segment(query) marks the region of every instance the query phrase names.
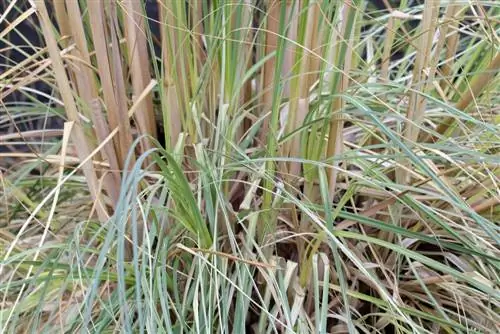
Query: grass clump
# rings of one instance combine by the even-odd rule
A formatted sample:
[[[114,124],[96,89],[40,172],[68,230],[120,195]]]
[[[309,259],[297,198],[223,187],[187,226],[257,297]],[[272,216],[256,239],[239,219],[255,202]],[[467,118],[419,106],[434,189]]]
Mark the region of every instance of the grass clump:
[[[500,64],[498,41],[500,7],[494,1],[381,1],[346,0],[340,1],[98,1],[16,1],[5,4],[0,19],[1,58],[0,168],[0,328],[6,332],[149,332],[316,333],[337,332],[495,333],[499,331],[499,148],[498,71]],[[42,39],[34,44],[25,33],[28,24]]]

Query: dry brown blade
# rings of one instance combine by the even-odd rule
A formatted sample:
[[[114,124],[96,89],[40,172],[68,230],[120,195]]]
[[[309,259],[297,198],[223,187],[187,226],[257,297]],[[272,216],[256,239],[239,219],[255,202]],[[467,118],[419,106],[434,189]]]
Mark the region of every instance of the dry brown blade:
[[[192,5],[193,10],[191,12],[193,23],[193,32],[194,30],[193,42],[194,54],[197,61],[197,65],[200,69],[204,65],[207,57],[206,53],[204,49],[203,35],[203,31],[202,2],[198,1],[194,1]]]
[[[191,36],[192,40],[191,44],[193,57],[193,71],[199,76],[207,62],[207,54],[205,49],[204,34],[204,25],[205,19],[203,11],[203,2],[199,1],[195,1],[191,3],[190,20],[192,23],[192,32]],[[198,97],[197,107],[203,108],[197,112],[200,114],[208,114],[210,110],[215,110],[215,108],[210,105],[210,93],[205,93]],[[209,123],[204,122],[200,125],[202,138],[206,138],[209,137],[210,129]],[[206,92],[210,92],[210,88],[207,87]],[[246,22],[245,16],[241,21]],[[216,82],[214,80],[208,82]]]
[[[65,68],[60,55],[56,40],[53,34],[51,21],[47,9],[43,0],[35,0],[38,11],[40,21],[46,42],[52,62],[54,73],[62,99],[63,99],[68,119],[75,122],[74,129],[72,133],[73,142],[78,145],[77,154],[82,161],[91,154],[92,149],[83,131],[79,114],[75,101],[74,101],[70,84],[66,74]],[[96,202],[100,203],[97,185],[97,179],[95,171],[90,161],[81,167],[86,178],[92,198]],[[97,212],[99,219],[104,222],[107,218],[107,214],[104,205],[99,204]]]
[[[189,106],[189,101],[192,95],[189,77],[195,74],[190,71],[188,63],[192,56],[191,52],[191,48],[187,34],[189,32],[178,28],[180,24],[185,24],[178,22],[183,19],[174,14],[174,7],[179,7],[170,2],[171,9],[168,13],[169,22],[171,23],[169,31],[173,40],[174,45],[172,49],[174,50],[173,59],[173,63],[176,70],[169,73],[175,74],[174,78],[181,103],[179,105],[184,114],[180,116],[186,119],[185,128],[189,134],[194,137],[188,139],[196,143],[196,138],[192,135],[196,135],[192,129],[194,125],[191,121],[192,111]]]
[[[286,38],[293,41],[297,41],[298,17],[299,19],[298,10],[298,5],[294,6],[291,1],[287,1],[286,4],[285,16],[288,21],[288,27]],[[295,54],[297,46],[293,43],[287,43],[283,52],[283,61],[281,69],[282,77],[284,77],[290,74],[295,61]],[[283,88],[281,94],[281,98],[288,99],[291,97],[290,84],[293,81],[288,79],[283,81]],[[289,174],[289,164],[283,161],[277,163],[278,174],[285,175]],[[290,143],[286,143],[278,147],[280,155],[284,156],[288,155],[290,148]],[[296,110],[290,109],[288,113],[288,123],[294,122],[295,114]]]
[[[498,197],[493,197],[486,200],[481,200],[471,205],[473,210],[477,213],[483,212],[489,209],[493,209],[492,210],[500,204],[500,198]]]
[[[60,129],[42,129],[40,130],[23,131],[20,133],[10,133],[2,135],[0,135],[0,143],[4,141],[15,139],[23,139],[33,137],[42,137],[47,138],[54,137],[58,137],[62,136],[64,130]]]
[[[179,32],[175,27],[179,26],[176,21],[181,19],[174,15],[175,3],[170,1],[160,2],[160,14],[161,22],[166,22],[161,30],[162,44],[162,59],[164,67],[164,84],[166,99],[167,118],[170,125],[169,130],[170,143],[166,143],[172,147],[176,144],[181,132],[188,129],[187,125],[183,121],[187,116],[190,111],[186,109],[188,104],[186,102],[189,98],[190,94],[187,81],[189,74],[187,66],[183,58],[188,56],[186,41],[180,41]]]
[[[409,96],[408,107],[403,132],[403,136],[407,142],[413,143],[418,140],[420,129],[420,125],[424,118],[427,100],[421,93],[426,93],[426,82],[434,77],[434,73],[426,73],[430,66],[433,40],[437,24],[437,20],[439,13],[439,1],[430,0],[425,1],[421,27],[418,32],[420,34],[416,39],[416,54],[412,76],[411,87],[409,91]],[[407,184],[410,180],[410,176],[406,169],[410,167],[411,163],[403,157],[398,159],[401,166],[396,169],[396,182],[403,184]]]
[[[103,147],[101,155],[106,158],[110,166],[110,170],[108,175],[104,175],[105,179],[104,186],[108,193],[111,199],[113,207],[118,203],[121,181],[120,168],[117,160],[117,156],[113,144],[109,143]],[[92,102],[92,117],[97,138],[99,142],[103,142],[110,134],[110,130],[101,106],[100,100],[97,99]]]
[[[311,42],[309,46],[309,50],[313,51],[318,54],[322,54],[323,50],[322,43],[323,37],[328,25],[325,23],[326,18],[322,17],[321,8],[320,2],[315,2],[310,5],[309,10],[312,12],[311,17],[312,21],[308,21],[312,31],[310,37]],[[308,64],[307,67],[308,72],[308,81],[303,93],[307,95],[300,95],[304,97],[304,96],[308,95],[310,87],[317,81],[320,74],[319,73],[321,62],[320,58],[311,53],[308,52],[306,56],[308,59]],[[323,22],[321,26],[319,22]]]
[[[431,57],[433,44],[433,40],[436,30],[439,11],[439,1],[433,0],[426,0],[424,7],[423,17],[421,29],[421,34],[417,40],[417,49],[412,79],[412,85],[409,97],[408,107],[404,133],[405,138],[411,142],[416,142],[420,131],[419,127],[424,117],[427,99],[421,94],[426,92],[427,82],[432,83],[434,76],[434,71],[429,72],[429,68],[431,64]],[[439,54],[439,49],[435,51]]]
[[[263,115],[269,114],[272,104],[272,86],[274,81],[276,61],[275,56],[266,61],[263,67],[262,82],[262,95],[261,104],[262,106],[261,117],[265,117],[262,123],[261,130],[259,138],[262,143],[265,143],[268,135],[269,127],[269,118]],[[276,51],[278,42],[279,30],[280,6],[280,1],[272,0],[268,2],[267,19],[267,26],[265,32],[265,55],[268,55]]]
[[[91,60],[88,48],[86,37],[81,18],[81,13],[78,2],[69,0],[66,1],[67,17],[60,15],[60,20],[64,20],[71,22],[69,29],[77,48],[71,51],[71,55],[76,59],[80,59],[80,67],[73,66],[68,68],[73,75],[74,85],[77,89],[78,93],[82,100],[85,107],[88,111],[87,114],[92,120],[96,136],[95,140],[102,141],[109,133],[109,127],[105,116],[100,105],[97,84],[91,64]],[[106,158],[110,165],[111,171],[111,175],[105,175],[104,188],[111,198],[112,204],[114,207],[118,198],[117,196],[121,182],[121,177],[119,173],[120,167],[113,143],[109,143],[100,154]]]
[[[128,53],[130,64],[130,68],[133,91],[133,95],[138,96],[145,88],[151,79],[151,75],[149,69],[149,56],[146,43],[146,38],[144,30],[144,19],[141,13],[141,5],[139,1],[125,0],[123,3],[126,20],[126,36]],[[155,117],[153,107],[152,94],[142,101],[140,108],[137,113],[135,119],[138,126],[139,133],[142,135],[148,134],[156,138],[156,132]],[[143,145],[142,152],[144,152],[151,148],[151,142],[145,138],[140,144]]]
[[[235,48],[237,51],[239,62],[236,68],[237,74],[241,79],[248,70],[250,68],[253,54],[252,41],[252,19],[252,7],[249,1],[245,0],[245,1],[237,5],[237,10],[232,11],[231,18],[231,26],[233,31],[237,31],[240,35],[238,39],[241,39],[242,43]],[[233,94],[237,99],[237,103],[241,108],[245,108],[244,106],[250,96],[245,95],[248,88],[248,84],[251,84],[251,79],[242,83],[238,88],[238,85],[233,86]],[[243,120],[236,129],[234,133],[234,139],[238,141],[242,140],[248,128],[245,127],[245,123]],[[230,103],[231,97],[227,96],[225,101]],[[230,109],[233,118],[234,112],[234,108]],[[238,20],[237,13],[240,12],[240,19]],[[205,133],[210,133],[208,127],[205,131]],[[230,92],[226,92],[227,95]]]
[[[64,1],[53,1],[52,3],[53,5],[57,23],[61,36],[65,37],[71,35],[71,31],[69,22],[68,15]],[[62,40],[61,42],[63,47],[67,47],[69,41],[67,40]]]
[[[73,43],[71,38],[72,36],[70,21],[65,3],[64,1],[54,1],[54,9],[58,27],[59,27],[59,32],[64,38],[59,40],[59,44],[64,48],[67,48],[71,45],[70,42]],[[73,56],[75,60],[80,58],[79,52],[77,48],[72,47],[68,52],[70,57],[66,57],[65,60],[68,64],[67,69],[68,69],[67,73],[70,81],[77,92],[77,96],[81,96],[78,87],[78,80],[80,77],[76,65],[69,61]],[[88,106],[83,106],[80,109],[83,115],[90,119],[90,114]],[[90,141],[93,136],[89,136]],[[81,18],[78,18],[78,21],[81,21]]]
[[[287,1],[286,4],[285,16],[287,21],[288,28],[286,37],[288,40],[295,41],[297,40],[298,16],[298,5],[293,5],[293,1]],[[283,53],[283,61],[281,71],[283,78],[291,72],[294,61],[294,57],[296,46],[294,43],[286,43]],[[282,98],[290,98],[290,80],[284,80],[283,85],[283,89],[281,93]]]
[[[93,70],[91,67],[91,61],[85,32],[81,18],[82,15],[77,1],[67,0],[66,2],[66,6],[68,13],[68,19],[71,23],[70,27],[72,37],[77,47],[72,54],[74,56],[82,60],[82,64],[77,69],[73,69],[75,75],[76,85],[79,95],[86,104],[89,109],[92,103],[98,96],[98,89]]]
[[[327,157],[334,157],[342,154],[344,143],[344,137],[343,133],[344,121],[342,113],[344,102],[340,96],[334,98],[332,105],[332,112],[333,114],[330,123],[327,151]],[[342,72],[340,74],[340,81],[338,86],[338,96],[349,87],[349,73],[351,69],[354,38],[349,38],[347,42],[343,40],[347,27],[347,16],[350,15],[349,11],[355,10],[351,0],[344,0],[343,14],[344,16],[340,30],[340,32],[337,36],[339,44],[343,43],[347,43],[345,58],[343,62]],[[338,172],[338,168],[329,168],[327,174],[328,178],[330,201],[331,202],[336,192],[336,185]],[[333,160],[332,164],[337,167],[340,162]],[[339,50],[336,50],[335,58],[338,57]],[[339,64],[339,59],[336,59],[334,63]]]
[[[131,147],[132,137],[130,133],[130,124],[127,117],[123,117],[121,113],[126,111],[126,109],[120,110],[119,103],[123,104],[124,92],[121,94],[115,91],[115,85],[113,84],[115,79],[110,66],[111,59],[109,58],[108,41],[108,35],[105,29],[106,20],[104,13],[103,2],[97,1],[89,1],[87,4],[94,45],[98,71],[103,91],[103,96],[110,128],[119,128],[119,132],[118,136],[113,138],[113,142],[117,155],[117,159],[121,170],[125,161],[128,150]],[[116,49],[115,53],[119,52]],[[119,73],[120,77],[123,74]]]
[[[429,68],[426,70],[428,78],[426,86],[424,90],[426,92],[431,91],[432,87],[440,88],[439,84],[434,80],[436,75],[438,71],[437,67],[442,53],[441,50],[444,48],[447,41],[447,36],[450,24],[450,22],[454,22],[454,17],[459,9],[461,7],[451,4],[449,4],[442,20],[443,21],[439,26],[436,31],[440,32],[439,33],[439,38],[436,45],[432,51],[433,53]],[[441,96],[445,102],[446,98],[443,92]]]
[[[110,2],[108,7],[106,7],[106,11],[108,18],[108,25],[111,42],[111,46],[108,50],[110,51],[110,61],[115,100],[117,106],[118,116],[118,120],[120,127],[120,140],[119,144],[124,163],[128,153],[132,146],[132,135],[130,121],[125,117],[128,109],[128,100],[126,92],[125,73],[123,68],[121,51],[119,39],[120,27],[118,20],[117,3],[113,2]],[[128,164],[128,168],[131,169],[135,161],[135,156],[133,153]]]
[[[25,162],[38,161],[42,161],[48,164],[57,164],[60,159],[59,155],[48,155],[40,156],[39,154],[33,153],[11,152],[6,153],[0,153],[0,158],[10,157],[17,158],[23,158]],[[81,160],[77,157],[71,156],[66,156],[64,168],[69,169],[74,165],[79,164]],[[94,161],[91,162],[97,167],[106,168],[104,169],[109,169],[109,164],[99,161]]]
[[[305,118],[309,110],[309,89],[315,79],[316,74],[314,72],[313,66],[318,65],[312,61],[317,58],[308,52],[318,45],[317,35],[319,15],[320,9],[319,4],[315,3],[308,8],[307,17],[308,24],[306,28],[302,57],[300,61],[300,70],[297,87],[299,96],[295,96],[295,92],[292,93],[293,95],[289,103],[289,109],[287,119],[287,131],[290,133],[300,128],[303,124]],[[295,135],[284,147],[284,154],[294,158],[300,157],[300,135]],[[300,175],[302,163],[295,161],[290,161],[288,165],[288,171],[292,177],[291,181],[294,183]]]
[[[249,22],[249,28],[244,40],[248,46],[248,50],[245,57],[245,72],[249,71],[252,65],[253,51],[253,41],[254,43],[253,29],[251,29],[252,21],[252,11],[251,0],[245,0],[246,5],[245,6],[243,17],[244,22]],[[240,106],[249,106],[252,96],[252,84],[251,80],[246,80],[248,81],[244,82],[240,92]],[[238,141],[242,140],[247,132],[250,128],[251,124],[247,117],[243,121],[239,131],[240,136],[236,138]]]
[[[451,85],[451,81],[448,77],[452,72],[452,67],[456,57],[455,57],[458,45],[459,38],[459,34],[457,30],[458,24],[460,19],[457,15],[462,7],[458,5],[453,3],[448,5],[444,18],[445,23],[447,26],[447,30],[450,30],[454,32],[450,37],[446,38],[445,49],[445,57],[446,63],[442,66],[441,70],[441,74],[442,78],[440,81],[440,87],[444,90],[447,85]]]

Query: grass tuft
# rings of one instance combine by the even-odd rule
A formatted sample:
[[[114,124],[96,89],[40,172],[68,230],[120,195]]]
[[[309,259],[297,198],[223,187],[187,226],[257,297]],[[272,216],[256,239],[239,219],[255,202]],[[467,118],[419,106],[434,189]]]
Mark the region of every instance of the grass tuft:
[[[0,7],[0,332],[88,332],[355,333],[359,332],[444,333],[500,333],[499,255],[500,185],[499,77],[500,55],[498,45],[500,6],[494,1],[289,0],[285,1],[36,1],[13,0]]]

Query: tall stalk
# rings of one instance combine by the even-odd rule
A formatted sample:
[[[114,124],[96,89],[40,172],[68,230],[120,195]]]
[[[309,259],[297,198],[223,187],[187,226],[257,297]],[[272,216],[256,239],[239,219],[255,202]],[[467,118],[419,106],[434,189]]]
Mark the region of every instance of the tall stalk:
[[[267,40],[271,43],[277,41],[276,53],[274,59],[274,65],[271,69],[270,65],[264,68],[264,76],[265,90],[272,88],[270,91],[265,91],[264,107],[268,106],[270,101],[271,118],[268,122],[268,126],[264,125],[262,130],[267,130],[266,134],[266,155],[272,157],[276,155],[279,126],[279,118],[281,99],[281,95],[283,91],[283,84],[282,68],[284,61],[284,56],[286,41],[286,20],[287,6],[288,2],[279,2],[274,0],[269,4],[270,12],[274,14],[268,17],[269,29]],[[275,161],[269,160],[266,164],[266,176],[264,179],[264,191],[262,208],[263,212],[263,221],[257,232],[257,236],[261,242],[275,230],[276,222],[276,216],[271,207],[275,185],[276,165]],[[276,21],[277,15],[279,9],[279,19]],[[272,76],[269,74],[272,69]]]

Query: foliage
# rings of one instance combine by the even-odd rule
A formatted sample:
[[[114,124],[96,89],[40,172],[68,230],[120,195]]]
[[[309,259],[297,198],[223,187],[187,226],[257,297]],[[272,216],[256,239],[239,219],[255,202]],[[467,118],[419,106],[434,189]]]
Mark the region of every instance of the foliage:
[[[0,328],[6,332],[247,332],[264,333],[389,332],[408,333],[499,332],[499,200],[499,43],[500,6],[495,1],[384,1],[382,8],[363,0],[324,1],[306,0],[272,1],[64,1],[14,1],[5,4],[0,19],[1,62],[0,123]],[[36,44],[25,34],[24,24],[32,24],[43,42]]]

